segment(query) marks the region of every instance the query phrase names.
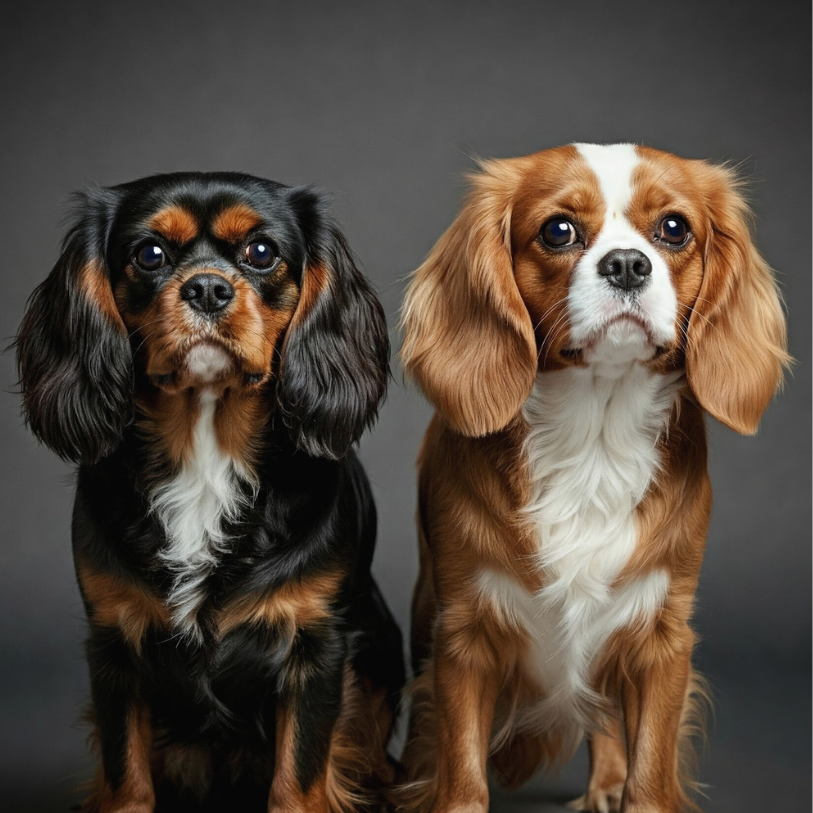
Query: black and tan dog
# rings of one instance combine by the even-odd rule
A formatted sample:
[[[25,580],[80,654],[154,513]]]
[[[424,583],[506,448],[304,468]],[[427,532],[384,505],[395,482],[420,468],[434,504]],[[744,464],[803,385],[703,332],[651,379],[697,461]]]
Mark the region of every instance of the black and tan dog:
[[[25,415],[34,434],[62,457],[80,463],[73,526],[76,570],[90,625],[87,652],[101,768],[86,810],[138,813],[163,809],[340,811],[375,805],[379,789],[392,778],[386,749],[403,675],[400,634],[370,574],[377,520],[367,480],[351,447],[375,417],[387,383],[389,346],[382,309],[317,193],[243,175],[189,173],[158,176],[84,194],[56,267],[32,296],[17,342]]]

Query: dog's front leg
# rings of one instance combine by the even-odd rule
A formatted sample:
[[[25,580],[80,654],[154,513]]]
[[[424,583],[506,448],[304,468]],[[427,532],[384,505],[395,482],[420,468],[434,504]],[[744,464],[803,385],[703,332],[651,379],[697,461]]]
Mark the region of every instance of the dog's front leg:
[[[622,687],[629,767],[622,808],[623,813],[677,813],[684,808],[684,796],[680,783],[678,767],[678,740],[691,672],[691,657],[694,635],[685,622],[659,624],[633,655],[627,668],[627,679]]]
[[[274,776],[269,797],[268,813],[328,813],[328,765],[332,733],[341,709],[345,652],[344,646],[338,644],[338,633],[324,630],[309,632],[300,630],[292,646],[292,655],[285,667],[285,685],[277,707],[276,722],[276,756]]]
[[[496,701],[500,683],[500,675],[492,646],[484,633],[471,636],[450,629],[448,622],[450,614],[446,613],[441,619],[435,635],[434,680],[439,751],[438,790],[432,813],[487,813],[489,800],[486,773],[486,763]]]
[[[588,789],[584,795],[568,804],[571,809],[593,813],[619,813],[627,771],[627,757],[622,738],[620,721],[615,718],[611,718],[604,729],[597,730],[588,735],[588,746],[590,769]]]
[[[117,630],[103,629],[92,634],[88,647],[88,660],[96,730],[101,750],[102,764],[94,794],[86,804],[86,809],[95,813],[153,813],[155,806],[155,797],[150,763],[153,735],[149,710],[140,696],[131,647],[121,638]]]

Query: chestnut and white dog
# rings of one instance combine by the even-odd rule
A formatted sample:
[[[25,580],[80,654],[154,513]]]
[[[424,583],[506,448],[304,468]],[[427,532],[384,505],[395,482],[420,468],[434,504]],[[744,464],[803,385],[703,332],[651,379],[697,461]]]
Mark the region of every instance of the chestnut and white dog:
[[[580,811],[677,811],[689,803],[682,761],[701,686],[690,665],[695,636],[689,625],[711,508],[704,411],[743,435],[753,433],[788,364],[784,315],[771,271],[750,240],[748,207],[732,170],[638,146],[575,144],[516,159],[484,161],[461,213],[412,278],[403,313],[405,369],[437,409],[420,455],[420,574],[413,602],[412,656],[417,676],[405,761],[410,780],[405,807],[410,810],[487,811],[487,763],[501,783],[518,786],[540,767],[569,758],[584,733],[589,737],[591,772],[587,793],[573,804]]]

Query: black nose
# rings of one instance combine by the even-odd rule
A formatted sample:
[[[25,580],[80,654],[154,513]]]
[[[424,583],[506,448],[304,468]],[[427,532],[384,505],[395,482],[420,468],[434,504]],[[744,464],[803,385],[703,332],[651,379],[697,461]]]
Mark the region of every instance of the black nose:
[[[180,295],[191,307],[204,313],[210,314],[221,310],[232,300],[235,294],[233,287],[224,277],[216,274],[197,274],[186,281],[180,289]]]
[[[607,279],[610,284],[626,291],[644,286],[652,270],[651,262],[645,254],[638,250],[632,249],[616,249],[606,254],[598,263],[598,273]]]

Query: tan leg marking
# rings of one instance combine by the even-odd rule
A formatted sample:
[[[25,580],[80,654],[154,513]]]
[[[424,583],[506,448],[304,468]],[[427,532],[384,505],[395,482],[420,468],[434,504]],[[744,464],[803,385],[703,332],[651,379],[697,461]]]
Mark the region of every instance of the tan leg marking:
[[[352,813],[360,809],[372,808],[382,800],[376,797],[394,781],[394,771],[387,758],[386,747],[393,727],[393,717],[385,689],[373,690],[356,676],[348,665],[344,677],[342,709],[332,735],[326,771],[327,777],[326,792],[331,813]]]
[[[295,715],[279,703],[277,711],[276,746],[276,761],[274,777],[269,796],[268,813],[329,813],[326,784],[326,772],[322,772],[307,792],[303,791],[296,776],[296,732]]]
[[[126,767],[123,780],[119,787],[114,790],[106,780],[101,767],[98,772],[93,793],[83,806],[86,813],[153,813],[155,806],[155,798],[151,766],[152,746],[153,736],[149,712],[143,707],[133,708],[128,718],[126,734],[127,738]]]

